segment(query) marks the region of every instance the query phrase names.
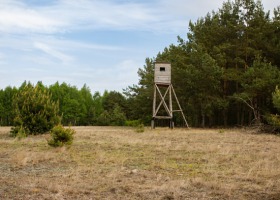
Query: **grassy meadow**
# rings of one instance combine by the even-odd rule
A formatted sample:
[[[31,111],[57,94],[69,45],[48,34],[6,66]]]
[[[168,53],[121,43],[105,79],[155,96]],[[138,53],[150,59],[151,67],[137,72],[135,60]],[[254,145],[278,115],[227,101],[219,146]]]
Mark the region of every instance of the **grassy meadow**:
[[[76,131],[73,144],[69,147],[54,148],[47,145],[48,135],[32,136],[20,140],[9,136],[10,127],[0,127],[0,199],[149,199],[280,199],[280,136],[265,134],[255,134],[249,130],[241,129],[179,129],[157,128],[152,130],[146,126],[144,133],[137,133],[133,128],[121,127],[73,127]]]

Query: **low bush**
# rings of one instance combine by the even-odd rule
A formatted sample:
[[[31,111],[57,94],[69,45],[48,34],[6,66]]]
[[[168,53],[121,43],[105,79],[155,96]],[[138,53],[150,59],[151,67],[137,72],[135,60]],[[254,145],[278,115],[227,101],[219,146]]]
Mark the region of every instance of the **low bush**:
[[[271,128],[271,131],[274,132],[279,133],[280,131],[280,116],[276,114],[275,115],[273,114],[268,114],[270,115],[266,115],[265,118],[268,124]]]
[[[125,121],[125,126],[137,127],[138,126],[141,124],[142,124],[140,120],[129,120]]]
[[[51,133],[51,138],[48,142],[49,145],[55,147],[59,147],[65,145],[71,145],[73,141],[74,137],[72,136],[75,134],[75,130],[74,130],[70,128],[65,128],[61,125],[57,125],[51,130],[50,135]]]

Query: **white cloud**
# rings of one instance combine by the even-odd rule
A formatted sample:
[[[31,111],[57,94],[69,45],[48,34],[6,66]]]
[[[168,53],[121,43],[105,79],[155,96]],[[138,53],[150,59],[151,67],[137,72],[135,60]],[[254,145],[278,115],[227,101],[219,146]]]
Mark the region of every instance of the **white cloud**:
[[[54,17],[45,15],[38,10],[29,8],[24,4],[17,1],[12,0],[10,1],[5,1],[0,3],[0,31],[6,33],[4,32],[21,33],[26,32],[47,33],[58,32],[60,27],[66,25],[61,21],[56,20]]]
[[[207,0],[190,1],[184,0],[171,0],[143,1],[144,2],[125,1],[119,2],[111,0],[96,1],[88,0],[58,0],[43,6],[31,6],[24,3],[26,1],[12,0],[2,0],[0,3],[0,31],[16,33],[27,32],[41,33],[45,34],[66,32],[81,29],[108,29],[113,30],[117,29],[124,30],[162,31],[175,32],[186,29],[189,20],[195,20],[206,15],[207,12],[221,8],[224,0],[211,1]],[[267,0],[263,0],[265,9],[273,9],[278,5],[277,1]]]
[[[143,64],[134,60],[123,60],[118,63],[108,66],[103,66],[92,68],[77,68],[72,70],[71,73],[65,74],[65,78],[67,77],[69,83],[73,84],[81,88],[85,83],[90,87],[92,91],[98,91],[103,92],[105,89],[110,91],[115,90],[119,91],[125,88],[130,85],[137,84],[138,80],[137,71]],[[62,78],[58,80],[63,80]]]
[[[73,58],[72,57],[65,54],[55,49],[54,49],[50,46],[46,44],[42,43],[40,43],[36,42],[35,44],[34,42],[34,47],[40,50],[53,57],[58,59],[64,63],[70,62],[71,61],[75,59]]]
[[[110,29],[117,29],[115,28],[124,29],[135,29],[136,27],[141,28],[147,22],[152,21],[158,17],[154,16],[151,8],[147,7],[145,4],[128,2],[124,3],[120,3],[112,1],[94,1],[86,0],[80,1],[70,0],[64,1],[59,1],[59,4],[56,5],[54,9],[48,11],[48,13],[57,13],[62,12],[63,14],[61,19],[69,24],[75,23],[78,26],[72,28],[86,28],[97,29],[101,28]]]
[[[43,43],[45,42],[46,43],[49,45],[56,46],[56,48],[58,48],[62,50],[77,49],[81,50],[82,49],[87,49],[105,51],[117,51],[125,49],[122,47],[110,45],[103,45],[91,43],[80,42],[72,40],[62,39],[57,38],[53,37],[35,37],[37,38],[33,38],[33,40],[39,41]]]
[[[163,10],[164,13],[165,11],[167,15],[176,15],[182,17],[188,17],[197,19],[197,18],[205,16],[207,12],[211,12],[213,10],[217,10],[220,6],[221,8],[223,0],[217,0],[213,1],[205,0],[198,0],[194,1],[188,0],[190,1],[182,0],[171,0],[173,1],[165,0],[161,0],[161,6]]]
[[[80,1],[70,0],[59,0],[54,4],[37,7],[28,5],[23,3],[25,1],[18,1],[13,0],[9,1],[0,2],[0,31],[5,33],[26,33],[30,32],[47,34],[71,31],[79,29],[90,29],[94,30],[99,29],[108,29],[113,30],[117,29],[124,30],[162,30],[171,31],[170,27],[165,26],[165,22],[172,21],[172,17],[166,12],[162,12],[162,8],[156,8],[157,4],[152,6],[150,4],[126,2],[121,4],[113,1],[98,1],[84,0]]]

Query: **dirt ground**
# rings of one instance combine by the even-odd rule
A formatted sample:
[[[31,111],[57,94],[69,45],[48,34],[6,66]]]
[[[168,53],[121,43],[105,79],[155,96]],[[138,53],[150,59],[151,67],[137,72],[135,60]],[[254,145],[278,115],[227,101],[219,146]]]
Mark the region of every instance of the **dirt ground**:
[[[73,127],[76,131],[74,142],[70,147],[55,148],[48,146],[47,142],[49,135],[32,136],[21,140],[9,137],[10,127],[0,127],[0,199],[149,199],[160,199],[164,200],[181,199],[280,199],[280,136],[265,134],[254,134],[247,130],[239,129],[179,129],[157,128],[153,130],[146,128],[144,133],[137,133],[133,128],[119,127]]]

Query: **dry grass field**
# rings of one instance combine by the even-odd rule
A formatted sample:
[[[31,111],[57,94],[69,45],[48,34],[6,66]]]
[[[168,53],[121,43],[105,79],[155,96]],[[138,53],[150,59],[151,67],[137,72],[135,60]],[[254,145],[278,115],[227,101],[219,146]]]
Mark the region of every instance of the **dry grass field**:
[[[47,145],[47,136],[33,136],[20,140],[8,137],[10,128],[6,127],[0,127],[0,199],[163,199],[167,200],[178,199],[280,199],[280,136],[261,134],[253,134],[248,131],[239,129],[222,130],[216,129],[179,129],[157,128],[153,130],[146,128],[144,133],[137,133],[133,128],[115,127],[73,127],[76,131],[74,142],[71,147],[53,148]]]

